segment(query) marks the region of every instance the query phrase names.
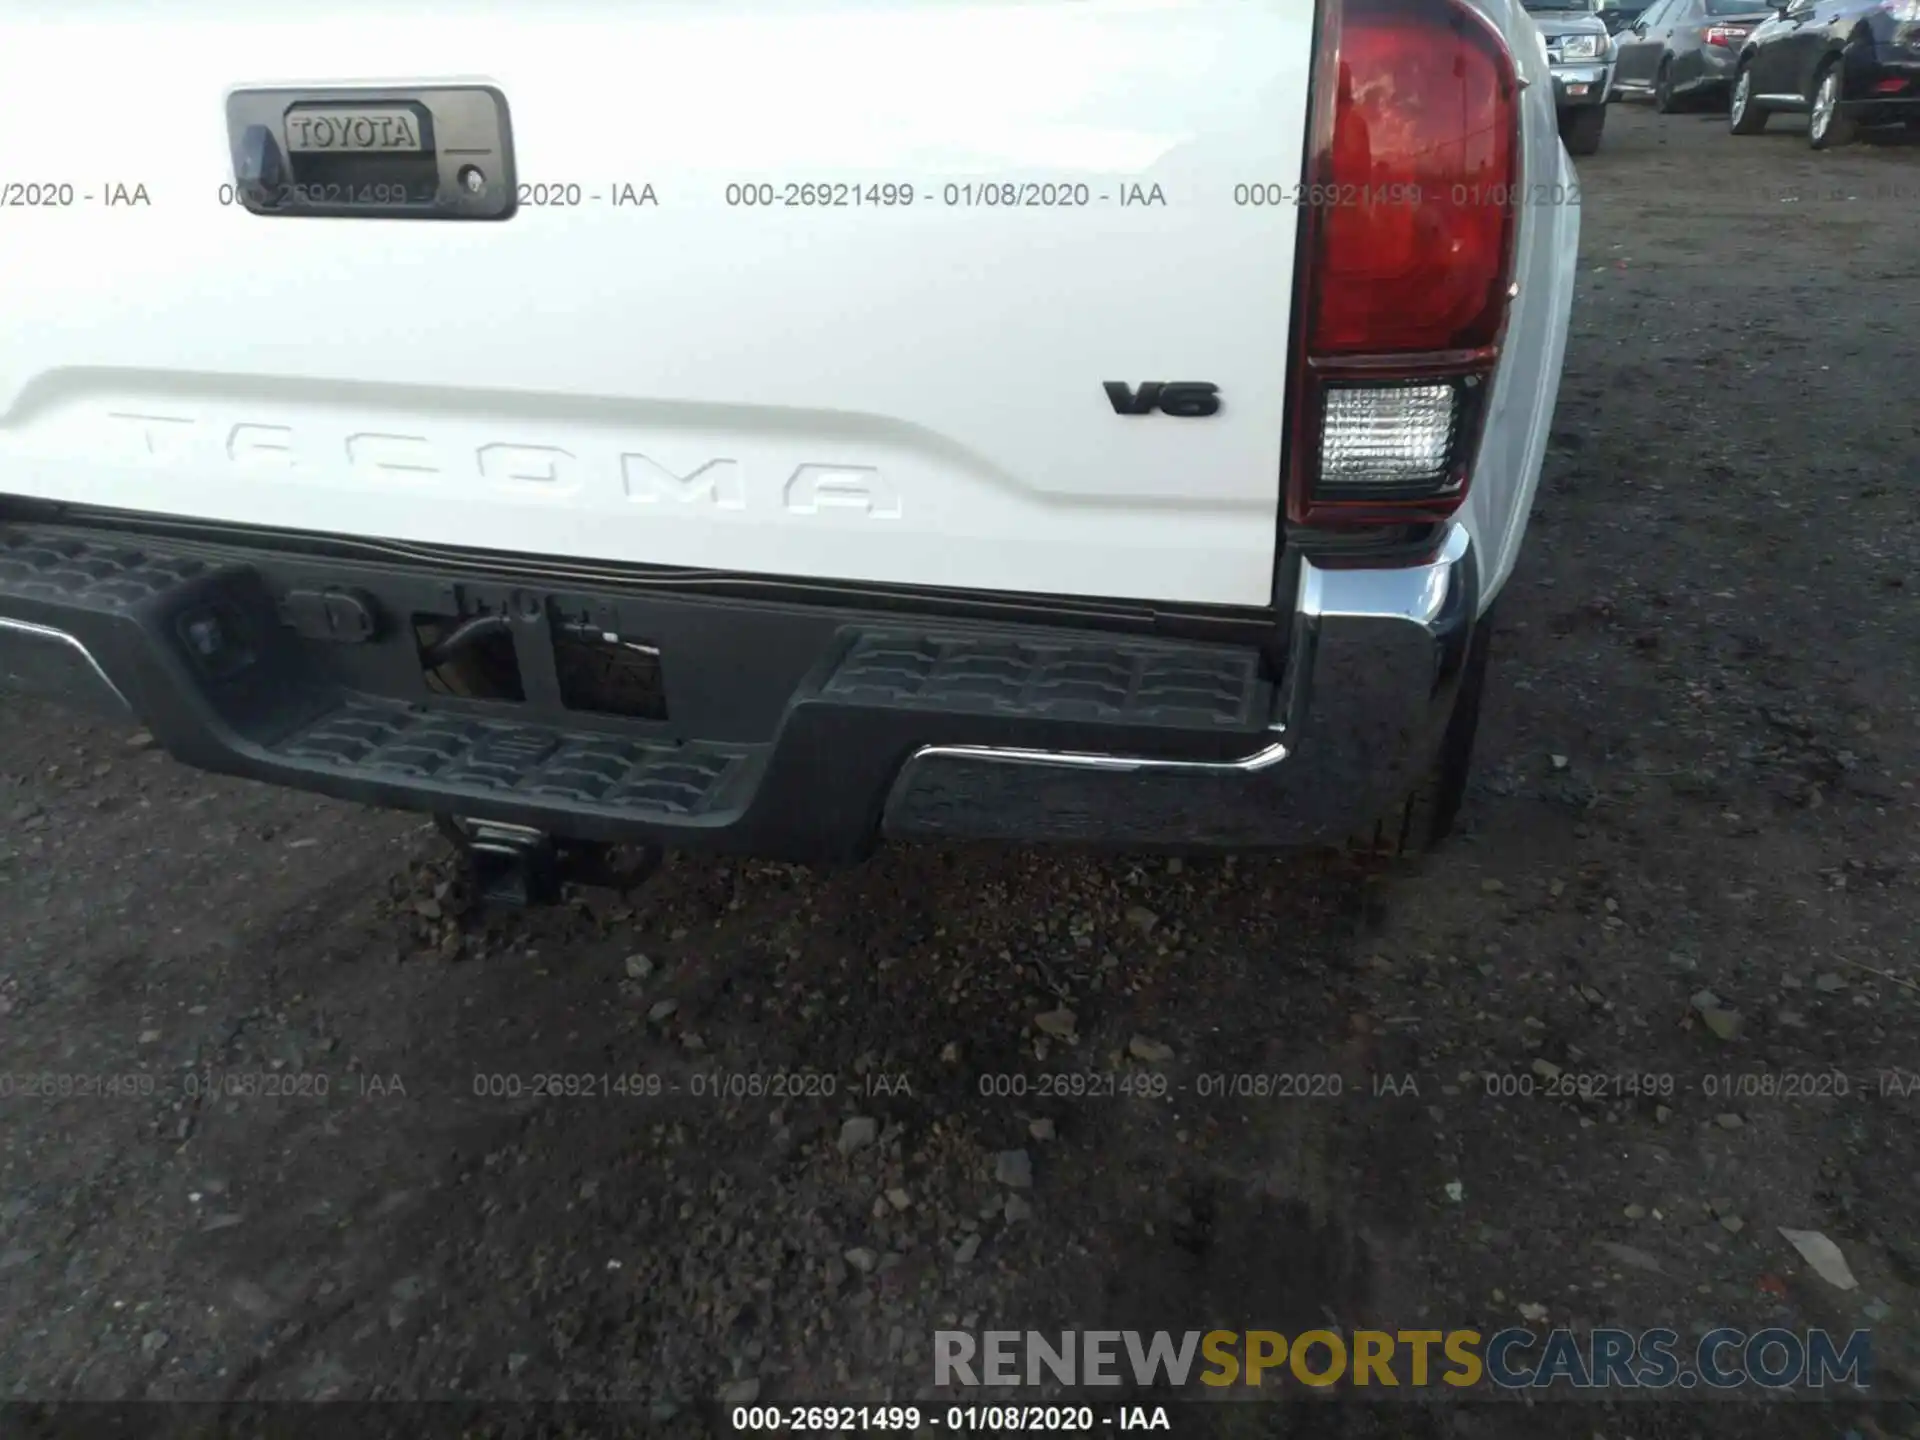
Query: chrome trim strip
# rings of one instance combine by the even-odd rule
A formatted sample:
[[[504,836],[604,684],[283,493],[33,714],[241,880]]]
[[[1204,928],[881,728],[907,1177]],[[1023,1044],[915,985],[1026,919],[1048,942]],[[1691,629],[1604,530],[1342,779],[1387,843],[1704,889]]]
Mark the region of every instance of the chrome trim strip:
[[[1230,761],[1185,761],[1085,752],[1028,750],[1000,747],[948,745],[925,746],[912,753],[909,763],[930,759],[965,759],[1015,765],[1041,765],[1125,773],[1256,774],[1284,761],[1289,753],[1287,745],[1277,740],[1250,755]]]
[[[959,759],[1013,765],[1033,765],[1124,773],[1243,776],[1259,774],[1285,762],[1292,750],[1284,736],[1297,731],[1306,714],[1321,621],[1348,616],[1403,619],[1423,627],[1437,623],[1456,590],[1453,572],[1471,550],[1466,528],[1455,520],[1433,557],[1423,564],[1402,569],[1332,569],[1301,561],[1287,683],[1267,730],[1276,738],[1250,755],[1227,761],[1188,761],[1092,752],[1051,751],[968,745],[932,745],[914,751],[907,764],[934,759]]]
[[[131,705],[84,644],[73,635],[65,631],[31,622],[0,616],[0,629],[67,646],[79,655],[103,685],[131,712]]]

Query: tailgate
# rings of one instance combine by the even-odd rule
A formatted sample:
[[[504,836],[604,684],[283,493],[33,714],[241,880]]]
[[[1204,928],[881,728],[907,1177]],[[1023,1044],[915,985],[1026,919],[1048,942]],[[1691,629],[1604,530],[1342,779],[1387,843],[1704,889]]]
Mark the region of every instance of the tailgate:
[[[0,492],[205,519],[517,553],[776,576],[1239,605],[1272,601],[1289,322],[1312,20],[1308,3],[795,3],[285,4],[11,4],[0,37]],[[518,210],[502,221],[256,215],[235,203],[227,102],[235,90],[493,86],[509,108]],[[1218,412],[1181,415],[1183,390],[1141,386],[1217,385]]]

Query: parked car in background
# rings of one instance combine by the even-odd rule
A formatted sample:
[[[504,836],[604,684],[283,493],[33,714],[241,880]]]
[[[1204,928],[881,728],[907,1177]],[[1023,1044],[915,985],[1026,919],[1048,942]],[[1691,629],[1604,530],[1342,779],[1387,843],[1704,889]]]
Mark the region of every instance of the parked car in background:
[[[1728,103],[1741,49],[1751,32],[1776,13],[1764,0],[1658,0],[1616,36],[1615,90],[1622,96],[1650,96],[1661,113]]]
[[[1617,35],[1649,8],[1647,0],[1629,0],[1629,3],[1604,6],[1598,13],[1610,34]]]
[[[1818,151],[1851,142],[1860,126],[1920,122],[1920,0],[1790,0],[1746,38],[1739,53],[1730,109],[1731,130],[1737,135],[1759,134],[1774,110],[1809,113],[1809,143]]]
[[[1524,0],[1525,7],[1539,28],[1553,77],[1554,95],[1560,133],[1570,155],[1582,156],[1597,153],[1603,136],[1608,101],[1612,92],[1612,39],[1595,6],[1595,0]]]

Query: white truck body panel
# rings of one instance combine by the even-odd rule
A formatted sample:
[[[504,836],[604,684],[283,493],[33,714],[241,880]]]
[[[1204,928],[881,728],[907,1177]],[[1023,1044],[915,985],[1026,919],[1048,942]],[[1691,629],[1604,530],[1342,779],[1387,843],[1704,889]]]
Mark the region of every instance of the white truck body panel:
[[[1299,184],[1314,20],[1309,5],[1218,0],[1010,0],[892,6],[825,0],[629,5],[563,0],[506,14],[445,0],[400,10],[348,2],[257,19],[193,0],[154,13],[124,0],[88,5],[15,4],[0,65],[0,186],[73,186],[72,206],[0,210],[0,490],[43,499],[379,539],[731,573],[1207,604],[1264,605],[1273,600],[1297,210],[1235,204],[1236,184]],[[491,83],[508,96],[521,183],[579,189],[578,205],[526,205],[504,224],[257,217],[221,198],[233,179],[222,104],[232,88],[403,83]],[[1492,600],[1517,554],[1553,415],[1578,238],[1577,179],[1555,133],[1550,79],[1531,16],[1510,0],[1472,0],[1506,34],[1529,84],[1516,301],[1474,480],[1463,511]],[[730,207],[728,184],[912,184],[908,207]],[[1211,381],[1224,405],[1206,420],[1114,414],[1102,382]],[[947,183],[1087,185],[1089,205],[1008,208],[944,203]]]
[[[1481,565],[1481,609],[1485,609],[1504,587],[1519,554],[1551,430],[1562,373],[1572,295],[1577,278],[1580,223],[1579,177],[1559,137],[1551,74],[1535,20],[1517,0],[1467,0],[1506,36],[1524,82],[1522,175],[1515,262],[1515,294],[1473,478],[1457,518],[1470,533]]]
[[[256,6],[104,0],[85,6],[14,3],[0,60],[0,182],[71,183],[74,205],[0,212],[0,490],[91,505],[439,545],[738,573],[1229,605],[1273,602],[1297,209],[1235,206],[1235,184],[1300,182],[1313,23],[1310,4],[1229,0],[978,0],[974,3],[599,3]],[[525,205],[506,223],[257,217],[220,199],[233,177],[223,105],[234,87],[488,83],[508,97],[520,182],[582,187],[578,206]],[[745,209],[725,203],[729,183],[912,183],[911,206]],[[1212,381],[1225,403],[1208,419],[1116,415],[1107,381]],[[1090,205],[1012,209],[942,204],[946,183],[1085,182]],[[1507,485],[1474,497],[1477,529],[1515,494]]]

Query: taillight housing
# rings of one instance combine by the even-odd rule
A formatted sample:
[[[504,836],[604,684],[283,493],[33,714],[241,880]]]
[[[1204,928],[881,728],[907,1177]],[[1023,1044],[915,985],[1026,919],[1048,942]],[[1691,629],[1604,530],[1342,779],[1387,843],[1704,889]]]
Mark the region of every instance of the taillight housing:
[[[1289,521],[1300,525],[1405,524],[1445,517],[1465,496],[1512,295],[1521,163],[1519,79],[1516,60],[1496,28],[1460,0],[1329,0],[1321,24],[1307,162],[1308,200],[1302,222],[1293,419],[1287,482]]]
[[[1731,48],[1748,35],[1749,31],[1745,26],[1707,26],[1703,31],[1703,39],[1708,45]]]

